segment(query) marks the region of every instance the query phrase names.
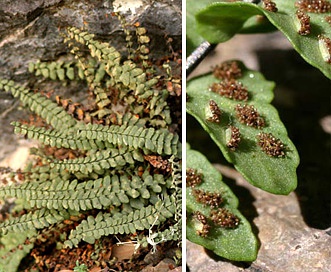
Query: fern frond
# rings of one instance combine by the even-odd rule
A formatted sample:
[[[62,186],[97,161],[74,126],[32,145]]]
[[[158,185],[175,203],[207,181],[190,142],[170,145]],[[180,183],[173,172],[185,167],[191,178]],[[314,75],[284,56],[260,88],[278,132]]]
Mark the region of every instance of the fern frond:
[[[148,61],[147,63],[149,50],[145,44],[149,43],[150,40],[148,36],[145,35],[147,31],[146,30],[145,28],[134,25],[135,27],[135,32],[138,44],[138,49],[137,47],[136,52],[132,48],[133,42],[132,40],[133,36],[129,28],[131,26],[127,23],[126,18],[119,13],[115,12],[115,14],[120,22],[123,28],[124,34],[125,32],[127,45],[129,56],[128,54],[128,59],[134,60],[133,59],[137,56],[142,60],[142,66],[146,68],[148,67]]]
[[[35,73],[36,77],[41,75],[46,78],[49,78],[53,80],[59,80],[63,81],[69,79],[69,80],[73,80],[77,78],[77,74],[82,80],[81,73],[79,70],[76,74],[75,70],[79,69],[76,64],[75,62],[71,61],[66,62],[62,61],[52,62],[40,62],[40,60],[36,61],[38,62],[33,62],[29,63],[29,72],[31,73]]]
[[[144,127],[146,124],[146,120],[140,118],[135,115],[134,115],[129,112],[128,112],[123,115],[118,116],[117,121],[118,125],[135,126],[133,125],[140,127]]]
[[[96,96],[96,103],[99,109],[101,109],[111,104],[105,89],[101,85],[101,81],[105,75],[105,64],[101,63],[99,67],[95,67],[95,63],[92,63],[85,58],[81,56],[81,52],[80,49],[69,42],[68,45],[72,48],[71,51],[75,56],[78,61],[78,64],[83,74],[82,76],[85,78],[90,88]]]
[[[175,189],[174,193],[170,197],[175,205],[174,206],[174,216],[175,224],[166,229],[167,230],[153,232],[150,228],[149,231],[149,235],[142,238],[138,240],[138,244],[145,245],[149,244],[152,245],[154,250],[156,245],[163,242],[175,240],[178,241],[179,247],[182,239],[182,197],[181,182],[182,184],[181,175],[181,165],[180,161],[176,161],[176,159],[173,155],[169,160],[172,166],[172,174],[169,188]]]
[[[30,139],[35,139],[46,145],[59,148],[65,148],[85,150],[99,149],[103,149],[106,147],[113,147],[109,143],[96,140],[92,139],[79,139],[75,137],[74,128],[72,128],[72,134],[66,135],[63,134],[63,131],[59,131],[47,129],[43,127],[37,127],[35,126],[22,124],[18,122],[12,122],[11,125],[15,126],[14,132],[21,135],[26,136]]]
[[[153,128],[146,128],[134,126],[114,126],[104,126],[96,124],[88,124],[78,128],[78,138],[85,138],[90,140],[94,140],[107,141],[115,145],[123,145],[137,149],[137,148],[146,149],[152,152],[169,155],[173,154],[175,155],[179,153],[180,149],[180,145],[178,135],[175,135],[165,129],[156,130]]]
[[[129,28],[129,24],[127,23],[126,18],[119,13],[118,12],[114,12],[114,15],[117,16],[117,17],[120,22],[123,29],[125,35],[126,45],[128,53],[128,59],[132,60],[135,57],[134,50],[132,47],[133,43],[133,39],[132,41],[133,36]]]
[[[154,92],[150,99],[148,108],[150,109],[149,113],[151,120],[151,124],[154,121],[158,121],[158,119],[151,119],[156,116],[161,116],[166,123],[166,124],[170,124],[171,122],[170,110],[168,104],[166,100],[169,94],[167,90],[163,90],[159,92]]]
[[[40,209],[23,215],[19,217],[13,218],[0,223],[0,233],[3,235],[9,232],[21,232],[29,230],[42,229],[51,225],[62,221],[70,217],[70,212],[65,210],[56,210]]]
[[[104,169],[114,168],[118,167],[122,167],[127,164],[134,164],[134,161],[143,161],[142,155],[136,150],[131,150],[133,151],[122,149],[123,150],[114,149],[110,149],[90,153],[86,157],[82,158],[59,160],[50,160],[50,167],[56,167],[58,170],[62,170],[66,169],[72,172],[81,172],[86,174]]]
[[[91,55],[92,57],[96,57],[100,60],[107,63],[108,64],[108,68],[116,66],[120,64],[121,56],[121,54],[115,49],[116,48],[111,46],[107,43],[101,42],[97,42],[93,39],[94,35],[87,32],[74,27],[68,27],[66,31],[69,39],[74,40],[81,44],[86,45],[90,49]],[[65,40],[68,41],[70,40]]]
[[[151,89],[158,81],[157,77],[147,80],[146,75],[142,69],[137,67],[135,63],[130,60],[125,61],[121,66],[120,61],[120,54],[115,48],[111,46],[107,43],[100,42],[93,39],[93,35],[87,33],[74,27],[68,27],[67,30],[68,36],[73,39],[82,44],[86,45],[89,49],[92,56],[97,58],[100,61],[105,64],[105,69],[109,76],[113,79],[114,83],[121,83],[130,90],[135,90],[136,95],[143,93]]]
[[[123,204],[129,203],[130,199],[134,199],[139,197],[146,199],[150,199],[150,192],[161,193],[162,187],[166,182],[163,176],[156,174],[152,177],[146,170],[141,177],[134,175],[127,174],[108,176],[102,178],[80,182],[77,179],[73,180],[64,180],[57,178],[51,181],[35,182],[28,182],[18,185],[7,186],[0,188],[0,197],[17,197],[22,199],[26,199],[31,207],[53,209],[67,209],[79,211],[81,210],[98,209],[106,208],[110,206],[119,206]]]
[[[28,183],[31,182],[42,182],[46,181],[59,179],[60,180],[67,180],[72,179],[72,176],[67,170],[61,171],[56,170],[58,169],[52,168],[47,164],[36,167],[34,167],[30,162],[24,169],[23,173],[24,177],[24,181]],[[34,150],[30,150],[30,153],[34,154],[33,153]]]
[[[83,240],[89,243],[94,243],[96,239],[113,234],[127,234],[134,233],[139,230],[149,229],[151,226],[160,224],[173,215],[174,205],[170,198],[166,198],[162,201],[158,201],[155,205],[150,205],[130,213],[127,215],[123,215],[111,217],[109,213],[99,213],[95,218],[90,216],[79,225],[75,229],[71,231],[69,238],[64,244],[68,247],[77,246],[80,241]]]
[[[148,102],[154,98],[157,97],[156,101],[149,102],[150,113],[151,118],[160,115],[166,122],[161,125],[169,124],[171,123],[170,112],[166,102],[166,97],[163,95],[168,93],[164,91],[153,90],[153,88],[159,80],[159,76],[155,76],[148,80],[145,71],[137,66],[133,61],[129,60],[123,62],[123,64],[120,63],[120,54],[115,48],[110,46],[109,44],[100,42],[93,39],[93,35],[73,27],[69,27],[67,30],[68,37],[88,47],[92,56],[97,58],[102,63],[105,65],[105,70],[112,80],[111,83],[112,86],[119,85],[122,92],[126,92],[128,93],[134,90],[134,94],[137,98],[137,102],[141,103]],[[153,105],[157,100],[155,110]],[[142,35],[140,38],[147,37]],[[141,39],[142,42],[145,39]]]
[[[3,89],[7,92],[11,92],[14,97],[19,97],[23,104],[28,107],[31,111],[36,113],[55,129],[61,131],[67,131],[78,122],[72,117],[61,107],[60,107],[49,99],[39,93],[33,93],[21,86],[17,84],[10,80],[0,79],[0,89]]]
[[[20,186],[13,186],[5,187],[0,189],[0,197],[17,196],[20,198],[27,199],[31,207],[53,209],[68,209],[77,211],[94,209],[101,209],[112,205],[119,206],[123,203],[128,203],[129,199],[128,198],[123,190],[113,191],[109,176],[107,178],[87,181],[87,182],[78,183],[79,180],[65,181],[57,179],[57,180],[40,183],[35,182],[25,183]]]
[[[147,44],[151,41],[150,40],[148,36],[146,36],[146,29],[142,27],[137,27],[136,30],[137,39],[139,46],[137,49],[137,52],[139,57],[142,61],[143,67],[148,67],[149,51],[150,53],[148,46],[147,48]]]

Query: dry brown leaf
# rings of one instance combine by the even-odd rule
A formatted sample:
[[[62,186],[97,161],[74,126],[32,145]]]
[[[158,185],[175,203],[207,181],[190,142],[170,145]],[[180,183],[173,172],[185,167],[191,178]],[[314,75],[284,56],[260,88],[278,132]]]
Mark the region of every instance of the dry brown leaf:
[[[130,259],[134,253],[135,251],[135,244],[133,243],[128,242],[128,243],[121,244],[117,244],[112,247],[112,257],[116,257],[118,261],[120,261],[126,259]]]

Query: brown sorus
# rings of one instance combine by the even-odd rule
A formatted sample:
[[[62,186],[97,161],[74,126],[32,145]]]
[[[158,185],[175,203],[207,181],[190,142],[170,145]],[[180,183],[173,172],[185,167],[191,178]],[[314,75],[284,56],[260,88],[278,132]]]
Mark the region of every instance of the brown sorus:
[[[266,10],[272,12],[277,12],[278,10],[278,8],[277,8],[275,3],[273,1],[269,0],[263,0],[264,8]]]
[[[229,137],[227,134],[227,142],[226,144],[229,149],[233,151],[235,151],[238,147],[241,140],[241,135],[239,130],[240,129],[234,126],[230,126],[226,133],[229,133]]]
[[[218,123],[220,123],[221,111],[218,106],[216,102],[214,100],[210,100],[209,103],[209,108],[207,110],[207,120],[211,122]]]
[[[224,208],[219,208],[216,210],[211,210],[210,217],[210,219],[217,225],[226,228],[234,228],[238,226],[240,221],[239,222],[239,218],[228,210]]]
[[[218,193],[215,193],[197,189],[193,189],[192,192],[192,193],[196,200],[198,202],[208,206],[212,209],[217,207],[221,205],[219,204],[222,204],[223,200],[222,196]]]
[[[217,65],[217,66],[213,68],[213,74],[216,78],[221,79],[236,79],[241,77],[242,76],[242,72],[237,62],[235,61],[225,61],[227,62],[223,62],[221,65]]]
[[[310,16],[306,14],[303,10],[300,9],[296,11],[296,15],[298,19],[300,22],[300,29],[298,31],[299,34],[302,35],[309,35],[311,30],[310,21]]]
[[[199,174],[197,170],[191,168],[187,168],[186,171],[186,185],[190,187],[194,187],[199,185],[201,184],[203,180],[202,179],[202,175],[200,172]]]
[[[242,101],[247,101],[248,99],[248,90],[244,87],[242,83],[232,78],[233,79],[226,79],[221,82],[217,83],[213,83],[210,89],[212,91],[219,94],[219,95],[224,96],[231,99]]]
[[[295,1],[295,6],[298,8],[307,12],[318,13],[324,13],[331,12],[331,4],[329,1],[323,0],[301,0],[296,2]]]
[[[257,111],[255,107],[251,105],[243,104],[245,105],[238,104],[235,108],[237,118],[238,118],[240,122],[249,126],[257,128],[260,128],[265,126],[265,122],[264,120]]]
[[[326,16],[325,19],[325,21],[329,23],[331,27],[331,16]]]
[[[258,144],[261,148],[268,156],[275,157],[284,157],[285,155],[284,149],[284,145],[280,140],[276,138],[270,133],[264,133],[262,132],[257,135],[258,140]]]
[[[199,230],[198,228],[196,232],[199,236],[206,237],[208,234],[210,229],[210,225],[208,224],[206,216],[201,213],[202,212],[196,211],[193,214],[193,218],[200,222],[202,225],[202,226]]]

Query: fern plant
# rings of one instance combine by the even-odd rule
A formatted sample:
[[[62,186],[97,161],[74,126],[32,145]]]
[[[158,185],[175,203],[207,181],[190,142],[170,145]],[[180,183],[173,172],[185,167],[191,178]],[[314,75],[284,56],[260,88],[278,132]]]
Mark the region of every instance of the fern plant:
[[[287,195],[297,187],[296,169],[299,163],[298,153],[278,115],[277,109],[270,104],[273,98],[274,83],[266,80],[260,73],[247,69],[242,61],[234,60],[225,62],[214,68],[212,72],[189,80],[187,84],[187,112],[195,118],[208,133],[224,155],[225,159],[253,185],[270,193]],[[187,8],[187,47],[189,72],[195,61],[218,43],[225,42],[238,33],[260,33],[277,30],[282,32],[306,61],[320,70],[326,77],[331,78],[330,54],[331,56],[330,23],[331,3],[327,1],[287,1],[283,0],[267,1],[207,1],[189,1]],[[188,214],[187,235],[188,239],[203,246],[228,259],[239,261],[252,261],[256,259],[258,248],[257,240],[246,221],[237,210],[237,204],[234,197],[222,183],[220,176],[206,174],[213,171],[204,168],[211,167],[204,157],[194,151],[188,151],[187,186],[187,208]],[[242,242],[243,237],[247,238],[246,242]]]
[[[18,98],[23,105],[43,120],[37,124],[25,122],[13,122],[15,133],[40,142],[40,147],[31,151],[39,158],[28,165],[23,173],[24,181],[17,184],[1,187],[0,192],[1,198],[15,197],[21,208],[27,211],[23,215],[11,218],[0,223],[1,241],[5,241],[12,233],[26,233],[32,243],[41,230],[58,226],[75,218],[77,222],[62,244],[68,248],[76,247],[83,241],[91,244],[104,237],[117,234],[134,234],[147,230],[152,231],[154,240],[152,244],[149,235],[138,235],[138,244],[142,246],[173,240],[180,243],[181,239],[181,144],[177,133],[169,130],[172,120],[168,98],[170,93],[165,86],[173,83],[179,88],[178,80],[172,75],[168,65],[168,73],[155,69],[148,58],[148,47],[149,39],[144,28],[137,26],[132,30],[123,17],[118,15],[127,35],[128,46],[133,44],[133,30],[136,34],[138,50],[131,49],[126,59],[109,43],[97,41],[91,33],[69,26],[62,34],[75,60],[45,63],[39,61],[29,64],[29,71],[52,80],[60,80],[67,84],[74,80],[85,81],[94,102],[87,107],[59,97],[54,101],[39,92],[34,92],[8,79],[0,79],[0,88]],[[59,152],[69,156],[58,156]],[[84,54],[87,48],[89,54]]]

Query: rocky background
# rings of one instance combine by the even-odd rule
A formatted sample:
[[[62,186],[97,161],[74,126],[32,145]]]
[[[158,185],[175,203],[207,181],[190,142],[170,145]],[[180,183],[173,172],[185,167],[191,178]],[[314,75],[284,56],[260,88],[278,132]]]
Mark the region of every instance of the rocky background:
[[[127,22],[132,23],[138,22],[148,30],[148,34],[151,38],[150,49],[151,53],[150,57],[155,58],[171,54],[169,46],[166,42],[170,36],[173,41],[171,45],[176,52],[181,49],[182,18],[181,5],[181,0],[163,0],[158,1],[144,0],[78,0],[37,0],[33,1],[27,0],[14,1],[6,0],[0,0],[0,77],[14,80],[21,84],[49,91],[55,89],[57,94],[64,94],[62,83],[42,80],[32,77],[27,68],[29,63],[39,60],[46,61],[55,61],[68,55],[68,48],[59,34],[62,29],[68,26],[73,26],[84,29],[96,35],[98,39],[109,42],[119,50],[125,54],[125,37],[117,17],[110,15],[114,11],[118,11],[126,17]],[[10,152],[14,150],[17,144],[10,122],[21,118],[28,114],[19,108],[19,103],[10,95],[0,90],[0,161]],[[77,86],[65,87],[65,98],[84,99],[78,92],[81,88]]]
[[[192,148],[198,149],[206,155],[222,173],[225,180],[239,199],[240,203],[239,209],[251,223],[253,230],[256,234],[260,243],[259,253],[256,261],[249,263],[228,262],[199,246],[188,242],[187,247],[187,270],[192,272],[201,271],[217,271],[236,272],[243,271],[266,272],[318,272],[331,271],[331,214],[330,210],[331,198],[331,167],[331,149],[330,145],[331,121],[330,100],[331,82],[319,71],[306,63],[283,36],[280,32],[261,35],[239,35],[227,42],[218,46],[196,70],[195,74],[204,73],[217,64],[230,59],[238,59],[243,61],[249,68],[261,71],[267,79],[276,82],[275,96],[273,104],[278,110],[281,118],[287,128],[290,137],[296,146],[300,155],[300,164],[298,168],[298,188],[288,196],[273,195],[252,186],[241,177],[223,158],[216,145],[210,140],[209,135],[201,131],[199,124],[193,118],[187,117],[187,136]]]

